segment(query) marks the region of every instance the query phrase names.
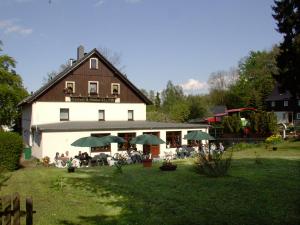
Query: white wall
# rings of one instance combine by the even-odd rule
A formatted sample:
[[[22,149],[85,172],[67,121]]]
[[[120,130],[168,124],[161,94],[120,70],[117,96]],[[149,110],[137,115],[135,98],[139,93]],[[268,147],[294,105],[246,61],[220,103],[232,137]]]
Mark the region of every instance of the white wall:
[[[128,121],[128,110],[134,110],[134,120],[146,120],[146,105],[143,103],[106,103],[74,102],[36,102],[32,104],[32,120],[31,125],[35,125],[49,123],[55,123],[60,122],[60,108],[69,108],[69,121],[98,121],[98,110],[105,110],[105,121]]]
[[[46,156],[50,157],[51,161],[53,160],[56,152],[63,153],[65,154],[66,151],[69,151],[69,156],[73,157],[78,154],[79,151],[83,152],[87,152],[90,154],[90,147],[77,147],[71,146],[71,143],[82,137],[91,136],[91,133],[109,133],[112,135],[118,135],[118,133],[136,133],[136,136],[143,134],[145,132],[160,132],[160,138],[166,142],[166,131],[182,131],[182,138],[186,135],[188,131],[193,130],[201,130],[208,133],[208,129],[198,129],[179,129],[157,130],[142,130],[108,131],[102,131],[96,132],[98,131],[74,132],[42,132],[41,145],[34,144],[32,148],[34,148],[32,152],[34,156],[38,158],[42,158]],[[175,154],[176,148],[166,148],[166,144],[160,144],[160,155],[163,156],[165,152],[169,152],[171,151]],[[111,156],[118,152],[118,147],[116,143],[112,143],[111,146]],[[137,150],[142,151],[143,149],[143,145],[137,145]],[[182,139],[182,146],[187,144],[187,140]],[[93,153],[92,156],[98,154],[100,153]]]

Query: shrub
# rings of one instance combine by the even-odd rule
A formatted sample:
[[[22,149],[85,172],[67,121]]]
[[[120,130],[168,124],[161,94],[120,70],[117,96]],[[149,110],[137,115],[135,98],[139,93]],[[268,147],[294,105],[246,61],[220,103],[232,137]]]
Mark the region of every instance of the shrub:
[[[15,170],[19,168],[19,161],[22,153],[23,147],[23,143],[22,138],[19,134],[11,132],[0,132],[0,166],[5,168],[9,170]]]
[[[266,143],[275,145],[276,144],[281,142],[282,140],[282,139],[281,135],[277,134],[273,134],[275,135],[272,135],[265,140]]]
[[[195,163],[195,168],[197,173],[203,174],[209,177],[219,177],[227,175],[231,164],[232,154],[232,150],[231,152],[223,153],[213,153],[210,158],[205,156],[207,155],[200,153],[197,157]]]

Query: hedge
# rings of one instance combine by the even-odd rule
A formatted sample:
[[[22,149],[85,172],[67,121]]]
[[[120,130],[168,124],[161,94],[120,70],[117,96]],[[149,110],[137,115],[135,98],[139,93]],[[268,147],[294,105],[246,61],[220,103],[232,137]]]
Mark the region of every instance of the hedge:
[[[22,153],[23,147],[23,142],[22,138],[19,134],[11,132],[0,132],[0,167],[3,167],[9,170],[15,170],[19,168],[19,161]]]

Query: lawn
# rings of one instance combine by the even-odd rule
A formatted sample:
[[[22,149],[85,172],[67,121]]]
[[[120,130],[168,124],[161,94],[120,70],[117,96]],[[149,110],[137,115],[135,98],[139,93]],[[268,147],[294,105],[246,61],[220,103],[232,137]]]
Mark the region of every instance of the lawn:
[[[161,164],[156,164],[151,168],[144,168],[140,165],[130,165],[123,168],[123,174],[117,174],[114,167],[100,167],[79,169],[73,174],[68,174],[65,169],[38,167],[25,168],[9,174],[9,179],[2,183],[1,195],[19,192],[24,205],[26,196],[32,196],[34,207],[34,224],[44,225],[53,224],[64,224],[68,225],[77,224],[150,224],[156,225],[173,224],[182,224],[186,225],[197,224],[286,224],[300,224],[300,142],[292,142],[279,145],[277,151],[269,151],[262,146],[234,152],[232,165],[229,176],[220,178],[208,178],[193,171],[193,161],[189,159],[175,162],[179,165],[176,172],[161,172],[158,168]]]

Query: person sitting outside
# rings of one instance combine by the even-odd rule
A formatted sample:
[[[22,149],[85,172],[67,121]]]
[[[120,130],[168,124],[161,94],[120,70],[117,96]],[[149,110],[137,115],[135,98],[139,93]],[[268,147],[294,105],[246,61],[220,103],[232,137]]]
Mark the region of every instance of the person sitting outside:
[[[220,141],[219,146],[219,150],[220,152],[224,152],[225,148],[224,150],[224,147]]]

